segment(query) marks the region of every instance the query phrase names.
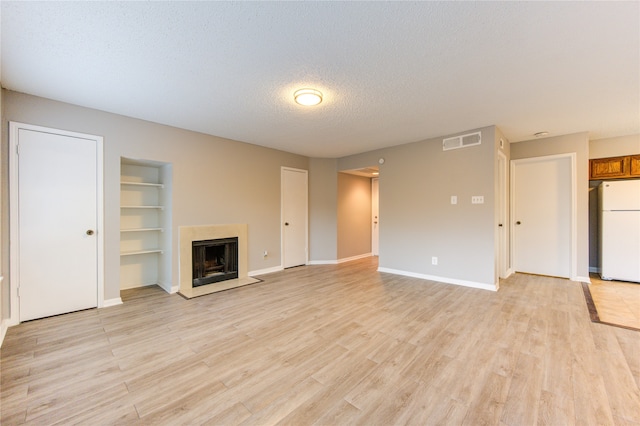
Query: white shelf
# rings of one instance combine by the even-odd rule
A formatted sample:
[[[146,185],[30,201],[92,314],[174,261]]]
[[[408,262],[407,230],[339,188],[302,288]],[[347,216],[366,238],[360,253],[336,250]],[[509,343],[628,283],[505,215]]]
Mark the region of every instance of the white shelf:
[[[140,232],[157,231],[164,232],[164,228],[134,228],[132,229],[121,229],[120,232]]]
[[[131,251],[125,252],[121,252],[120,255],[123,256],[139,255],[144,254],[158,253],[162,254],[164,250],[158,249],[151,249],[147,250]]]
[[[132,182],[122,181],[121,184],[122,185],[140,186],[147,187],[151,187],[164,188],[163,184],[154,183],[138,182]]]
[[[164,208],[164,206],[153,206],[141,205],[137,205],[135,206],[121,206],[121,209],[158,209],[163,210]]]

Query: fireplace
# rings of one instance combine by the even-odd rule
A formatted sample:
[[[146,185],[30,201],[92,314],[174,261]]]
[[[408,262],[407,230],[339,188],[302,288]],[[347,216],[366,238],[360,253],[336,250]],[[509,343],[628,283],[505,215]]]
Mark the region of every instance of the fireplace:
[[[238,237],[225,238],[197,241],[192,241],[192,286],[195,287],[227,280],[238,278]]]
[[[179,226],[179,294],[188,299],[235,288],[259,282],[261,280],[248,276],[248,246],[247,242],[248,228],[247,224],[224,224],[220,225]],[[200,247],[205,247],[212,245],[209,249]]]

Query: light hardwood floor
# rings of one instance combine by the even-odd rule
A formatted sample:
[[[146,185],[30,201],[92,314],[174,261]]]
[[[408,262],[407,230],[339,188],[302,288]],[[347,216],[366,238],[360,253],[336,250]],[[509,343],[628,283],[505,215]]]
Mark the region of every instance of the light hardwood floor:
[[[601,279],[595,274],[590,274],[591,282],[589,290],[596,308],[600,321],[607,323],[615,324],[640,330],[640,284],[627,282],[615,281],[606,281]]]
[[[590,322],[580,282],[517,274],[502,282],[498,293],[375,272],[376,257],[343,264],[301,267],[263,276],[264,282],[189,300],[154,287],[123,292],[124,305],[96,310],[90,310],[21,324],[9,329],[1,353],[1,424],[135,424],[362,425],[424,424],[583,425],[640,424],[640,332]]]

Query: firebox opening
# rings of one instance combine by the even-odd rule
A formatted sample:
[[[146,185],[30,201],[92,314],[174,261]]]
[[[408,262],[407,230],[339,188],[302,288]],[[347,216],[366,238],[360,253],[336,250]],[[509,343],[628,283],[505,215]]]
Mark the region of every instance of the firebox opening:
[[[192,242],[193,282],[192,286],[194,287],[232,279],[238,278],[238,237],[227,238]]]

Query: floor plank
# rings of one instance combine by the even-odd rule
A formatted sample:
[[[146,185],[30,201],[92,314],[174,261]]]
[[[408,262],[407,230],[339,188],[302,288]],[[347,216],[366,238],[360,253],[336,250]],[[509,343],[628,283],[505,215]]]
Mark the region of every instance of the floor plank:
[[[0,352],[0,423],[5,424],[212,424],[281,425],[374,424],[505,424],[640,424],[640,332],[591,322],[581,284],[562,279],[518,274],[501,281],[498,293],[377,272],[377,257],[339,264],[300,267],[262,276],[263,282],[189,300],[154,287],[122,291],[123,305],[74,313],[25,323],[9,328]]]

